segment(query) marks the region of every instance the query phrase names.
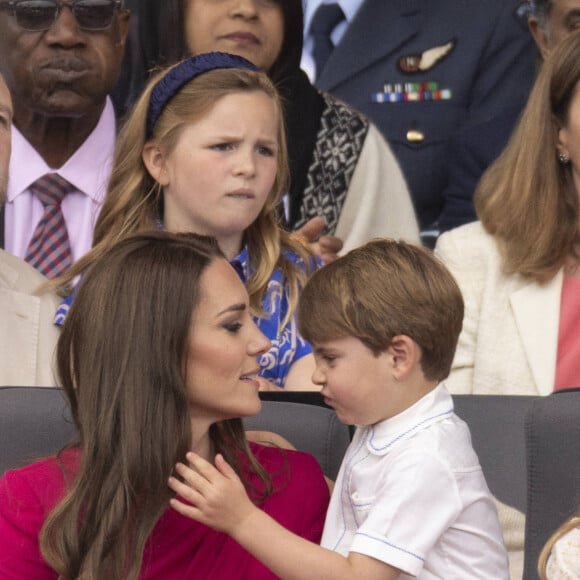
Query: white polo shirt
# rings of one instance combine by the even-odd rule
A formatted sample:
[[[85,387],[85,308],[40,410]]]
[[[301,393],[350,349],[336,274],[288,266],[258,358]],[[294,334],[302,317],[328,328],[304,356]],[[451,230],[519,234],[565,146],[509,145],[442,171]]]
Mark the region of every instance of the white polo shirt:
[[[345,555],[351,552],[361,553],[382,561],[403,571],[401,578],[419,578],[423,580],[504,580],[508,579],[508,561],[496,509],[474,450],[467,425],[454,414],[452,398],[442,382],[432,391],[409,408],[392,418],[368,427],[358,427],[342,464],[327,514],[321,545]]]

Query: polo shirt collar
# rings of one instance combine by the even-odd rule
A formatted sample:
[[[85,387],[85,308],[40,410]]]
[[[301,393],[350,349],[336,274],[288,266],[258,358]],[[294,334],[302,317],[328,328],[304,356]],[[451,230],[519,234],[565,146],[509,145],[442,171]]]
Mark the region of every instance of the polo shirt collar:
[[[397,415],[369,427],[366,445],[370,453],[376,455],[385,455],[397,445],[434,423],[444,420],[453,415],[454,411],[453,400],[444,383],[440,383],[437,387],[420,399],[413,405]]]

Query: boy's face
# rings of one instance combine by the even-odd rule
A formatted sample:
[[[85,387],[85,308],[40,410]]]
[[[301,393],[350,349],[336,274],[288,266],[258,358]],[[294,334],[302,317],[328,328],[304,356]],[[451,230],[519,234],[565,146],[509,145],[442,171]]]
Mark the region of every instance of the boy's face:
[[[370,425],[391,417],[405,409],[407,405],[404,388],[393,377],[394,361],[390,348],[376,356],[365,344],[355,337],[347,337],[313,344],[316,367],[312,379],[314,383],[321,386],[325,402],[335,410],[339,419],[345,424]]]

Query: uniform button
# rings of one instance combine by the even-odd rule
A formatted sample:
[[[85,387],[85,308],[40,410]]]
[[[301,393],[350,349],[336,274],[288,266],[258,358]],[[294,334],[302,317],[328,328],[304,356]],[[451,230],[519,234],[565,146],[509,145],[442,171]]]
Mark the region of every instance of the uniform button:
[[[414,130],[409,130],[406,135],[407,141],[416,143],[424,141],[425,137],[424,133],[420,131],[413,129]]]

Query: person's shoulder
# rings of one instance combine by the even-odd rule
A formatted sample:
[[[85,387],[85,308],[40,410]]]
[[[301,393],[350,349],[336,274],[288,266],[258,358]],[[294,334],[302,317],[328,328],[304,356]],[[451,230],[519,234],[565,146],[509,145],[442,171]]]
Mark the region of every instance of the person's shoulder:
[[[297,450],[285,449],[275,446],[250,443],[250,447],[254,455],[261,465],[272,477],[276,488],[285,487],[291,482],[293,488],[304,487],[313,489],[317,487],[327,490],[325,479],[320,465],[314,456],[309,453]]]
[[[250,446],[251,451],[265,469],[270,473],[274,473],[287,466],[293,471],[298,470],[303,472],[313,470],[321,473],[321,468],[314,457],[308,453],[296,450],[281,448],[277,446],[267,445],[251,441]]]
[[[53,504],[62,492],[70,478],[74,477],[78,460],[77,452],[70,450],[62,453],[58,456],[52,456],[38,461],[26,466],[6,472],[0,480],[0,503],[11,505],[22,502],[29,503],[34,496],[41,505]]]
[[[348,129],[352,131],[354,127],[359,126],[361,130],[367,130],[371,123],[367,116],[349,104],[337,97],[325,91],[319,91],[324,101],[324,106],[322,115],[326,120],[339,128]]]
[[[47,282],[46,278],[41,275],[38,271],[25,261],[3,250],[0,250],[0,284],[6,287],[19,292],[30,294],[34,293],[42,284]]]
[[[435,253],[441,256],[456,249],[460,249],[463,256],[472,256],[489,254],[497,251],[495,239],[485,229],[480,221],[476,221],[458,227],[441,234],[438,239],[435,248]]]

